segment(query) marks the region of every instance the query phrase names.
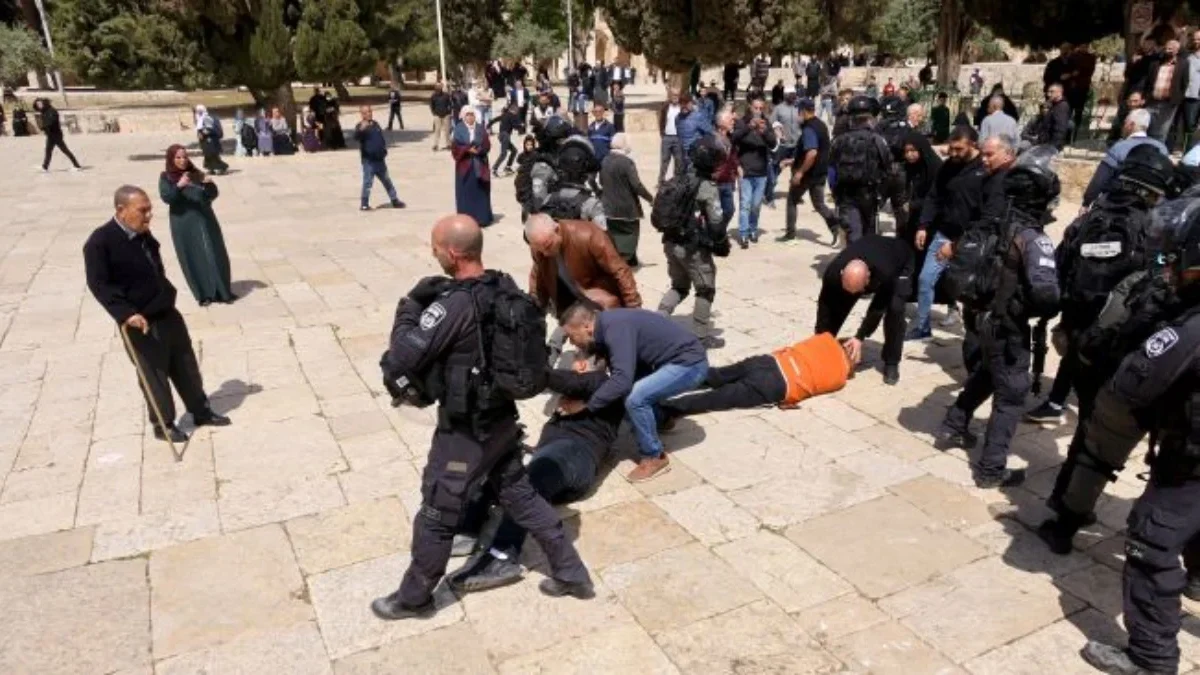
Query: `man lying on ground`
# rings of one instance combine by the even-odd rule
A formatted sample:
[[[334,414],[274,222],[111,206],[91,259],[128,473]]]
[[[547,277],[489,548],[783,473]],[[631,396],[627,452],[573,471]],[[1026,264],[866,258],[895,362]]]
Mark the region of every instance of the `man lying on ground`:
[[[544,426],[531,460],[526,467],[530,483],[539,495],[552,504],[563,504],[578,500],[591,491],[602,463],[616,440],[619,426],[625,414],[623,402],[619,400],[593,413],[586,406],[574,414],[566,414],[560,408]],[[524,571],[518,561],[527,532],[506,515],[501,522],[490,545],[482,548],[460,569],[448,577],[449,586],[458,593],[486,590],[516,582],[522,578]],[[577,360],[574,370],[551,370],[548,374],[548,389],[563,395],[563,402],[585,401],[609,379],[604,364],[594,365],[596,360]],[[484,497],[471,504],[462,535],[477,537],[495,499]]]
[[[709,368],[704,385],[706,389],[680,395],[659,404],[668,423],[677,418],[707,412],[775,405],[785,408],[794,407],[803,400],[816,396],[835,392],[843,388],[858,362],[858,352],[853,353],[830,333],[821,333],[807,339],[769,354],[753,356],[729,366]]]

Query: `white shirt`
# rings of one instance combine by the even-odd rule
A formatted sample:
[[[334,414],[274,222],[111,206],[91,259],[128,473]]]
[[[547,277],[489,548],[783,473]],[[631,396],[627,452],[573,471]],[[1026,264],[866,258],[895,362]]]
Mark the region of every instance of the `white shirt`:
[[[678,105],[670,105],[667,110],[666,114],[664,134],[666,136],[677,136],[676,124],[676,120],[682,108]]]
[[[527,90],[523,88],[514,89],[515,97],[518,107],[524,107],[526,104],[526,96]]]

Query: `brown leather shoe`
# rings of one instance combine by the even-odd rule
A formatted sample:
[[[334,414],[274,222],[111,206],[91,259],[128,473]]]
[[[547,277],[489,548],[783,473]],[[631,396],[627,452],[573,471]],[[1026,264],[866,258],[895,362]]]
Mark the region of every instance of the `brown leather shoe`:
[[[667,455],[664,453],[654,458],[642,458],[636,467],[629,473],[627,477],[629,481],[635,483],[648,481],[668,472],[671,468]]]

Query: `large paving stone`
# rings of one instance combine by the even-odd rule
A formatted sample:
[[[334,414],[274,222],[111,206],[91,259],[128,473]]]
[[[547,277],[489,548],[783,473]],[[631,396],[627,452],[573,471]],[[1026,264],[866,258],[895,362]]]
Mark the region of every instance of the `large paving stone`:
[[[849,593],[802,611],[796,615],[797,622],[807,633],[823,644],[828,644],[847,636],[889,621],[889,616],[878,608],[874,603],[856,593]]]
[[[330,675],[332,671],[320,634],[312,621],[307,621],[288,628],[247,635],[210,649],[190,653],[159,661],[154,669],[158,675],[206,675],[220,673],[224,675],[257,675],[261,673],[287,673],[293,675]]]
[[[824,464],[810,469],[801,474],[780,478],[772,478],[750,488],[733,492],[728,495],[734,502],[754,515],[768,527],[781,527],[800,522],[874,498],[881,494],[880,489],[872,486],[859,476],[848,470],[832,464]]]
[[[0,655],[0,673],[77,673],[84,675],[122,671],[146,672],[150,664],[150,622],[145,560],[110,562],[25,578],[13,578],[0,581]]]
[[[718,614],[761,598],[762,594],[748,582],[743,580],[724,562],[697,543],[664,551],[648,558],[611,567],[602,573],[603,582],[615,592],[622,602],[637,618],[640,623],[653,633],[689,624],[712,615]]]
[[[735,430],[727,430],[719,426],[709,432],[704,443],[675,453],[674,457],[721,490],[735,490],[752,486],[774,477],[799,475],[812,458],[806,460],[807,452],[804,444],[759,421],[754,424],[740,426]],[[817,461],[824,462],[829,458],[816,455]]]
[[[304,416],[282,422],[261,423],[256,421],[239,427],[231,427],[214,436],[214,448],[217,476],[224,480],[242,481],[267,480],[276,482],[295,477],[320,476],[347,470],[346,465],[339,448],[324,420],[314,416]]]
[[[807,636],[788,615],[768,601],[759,601],[689,625],[667,631],[658,636],[658,641],[684,673],[721,673],[768,672],[791,673],[828,673],[840,669],[840,663]]]
[[[220,524],[215,501],[185,503],[177,507],[120,520],[105,522],[97,527],[92,557],[94,561],[123,557],[216,535],[220,533]]]
[[[862,672],[874,675],[908,675],[918,673],[938,675],[965,675],[966,671],[959,668],[925,643],[905,627],[895,623],[887,623],[846,636],[830,644],[831,651],[847,665],[852,672]]]
[[[574,598],[551,598],[542,594],[537,587],[542,578],[541,574],[531,573],[521,583],[483,593],[467,594],[463,600],[467,619],[495,664],[513,657],[539,651],[608,628],[633,624],[633,618],[615,595],[602,584],[596,584],[596,597],[590,600],[578,600]]]
[[[460,621],[463,615],[462,607],[443,584],[434,596],[440,611],[431,619],[387,622],[379,619],[370,611],[370,601],[395,591],[411,558],[410,553],[404,552],[358,563],[309,577],[308,581],[309,591],[327,651],[331,658],[338,659],[363,650],[375,648],[400,639],[423,634]]]
[[[879,598],[981,557],[987,552],[967,537],[937,523],[908,503],[895,497],[883,497],[788,529],[787,536],[832,570],[855,585],[868,597]],[[888,554],[880,555],[881,546]]]
[[[304,574],[312,574],[353,563],[388,555],[409,547],[410,536],[409,519],[397,498],[387,498],[372,502],[361,503],[291,520],[285,525]]]
[[[1083,660],[1078,652],[1089,639],[1097,640],[1116,645],[1124,644],[1126,637],[1114,618],[1090,609],[1057,622],[969,661],[965,665],[975,675],[1040,675],[1053,672],[1058,675],[1091,675],[1098,672]]]
[[[223,528],[226,532],[255,527],[267,523],[284,521],[299,516],[319,512],[344,505],[345,499],[336,478],[332,476],[310,476],[279,481],[234,481],[221,484],[218,505]]]
[[[335,662],[334,669],[337,675],[391,675],[399,671],[415,673],[436,673],[440,675],[482,675],[495,672],[480,641],[479,635],[464,621],[443,628],[389,643],[377,648],[356,653]]]
[[[852,591],[852,586],[786,539],[770,532],[759,532],[751,536],[716,547],[712,551],[731,565],[739,574],[748,579],[787,612],[797,612]]]
[[[964,529],[991,522],[993,519],[985,504],[961,488],[935,476],[923,476],[890,487],[889,491],[915,506],[947,526],[959,529]]]
[[[0,540],[14,539],[72,528],[77,502],[77,494],[73,491],[68,493],[53,494],[43,497],[4,504],[0,504]]]
[[[596,632],[564,642],[539,652],[511,659],[500,664],[499,672],[503,675],[517,675],[527,673],[538,673],[544,675],[581,675],[585,673],[599,675],[622,675],[635,672],[650,675],[674,675],[680,672],[641,627],[631,624]]]
[[[612,506],[598,511],[581,513],[578,527],[579,535],[576,544],[582,558],[591,569],[602,569],[617,563],[644,558],[660,551],[692,541],[692,537],[655,505],[646,501],[635,501]]]
[[[753,516],[739,508],[714,487],[706,484],[697,487],[656,497],[653,501],[701,542],[710,546],[751,535],[759,529],[760,524]]]
[[[312,608],[304,597],[304,586],[290,545],[281,527],[270,526],[182,544],[153,553],[149,562],[152,591],[154,654],[162,658],[207,648],[257,632],[288,627],[312,618]]]
[[[0,578],[12,579],[77,567],[86,563],[91,555],[94,530],[91,526],[65,531],[33,536],[0,542]]]

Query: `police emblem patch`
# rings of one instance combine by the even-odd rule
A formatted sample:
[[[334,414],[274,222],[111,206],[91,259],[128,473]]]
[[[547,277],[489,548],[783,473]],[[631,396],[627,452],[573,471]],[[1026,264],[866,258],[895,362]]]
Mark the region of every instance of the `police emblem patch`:
[[[446,309],[438,302],[434,302],[425,309],[421,315],[419,324],[422,331],[429,331],[438,325],[446,317]]]
[[[1036,240],[1036,242],[1039,248],[1044,255],[1053,256],[1054,254],[1054,244],[1048,238],[1041,237]]]
[[[1178,342],[1179,337],[1173,328],[1164,328],[1153,335],[1145,342],[1145,353],[1148,358],[1156,358],[1168,352]]]

